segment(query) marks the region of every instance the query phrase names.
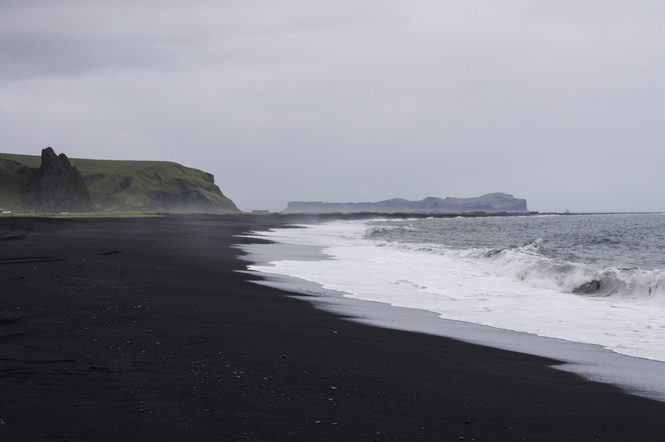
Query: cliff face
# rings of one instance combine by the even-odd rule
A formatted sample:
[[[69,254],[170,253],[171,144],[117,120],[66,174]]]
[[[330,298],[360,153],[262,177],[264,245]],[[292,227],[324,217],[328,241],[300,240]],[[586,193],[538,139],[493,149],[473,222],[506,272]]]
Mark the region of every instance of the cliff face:
[[[294,202],[290,202],[283,213],[355,213],[362,212],[385,213],[457,213],[480,212],[527,212],[527,204],[525,199],[518,199],[509,194],[501,193],[493,193],[474,198],[442,198],[429,197],[419,201],[411,201],[403,199],[393,199],[379,202],[355,203]]]
[[[161,211],[227,213],[240,212],[232,200],[225,196],[214,182],[214,177],[210,174],[197,169],[188,168],[176,163],[168,162],[92,160],[77,160],[72,161],[79,168],[95,202],[103,211]]]
[[[196,169],[188,168],[176,163],[160,161],[125,161],[69,159],[63,154],[57,156],[50,147],[42,151],[42,157],[20,155],[0,154],[0,208],[18,211],[59,212],[87,212],[92,210],[133,212],[138,211],[163,211],[219,213],[240,212],[234,203],[222,193],[211,174]]]
[[[48,147],[42,151],[40,168],[35,172],[36,178],[34,184],[34,196],[31,204],[34,210],[45,212],[89,212],[95,210],[90,193],[78,169],[72,166],[69,160],[64,153],[57,156],[52,148]]]

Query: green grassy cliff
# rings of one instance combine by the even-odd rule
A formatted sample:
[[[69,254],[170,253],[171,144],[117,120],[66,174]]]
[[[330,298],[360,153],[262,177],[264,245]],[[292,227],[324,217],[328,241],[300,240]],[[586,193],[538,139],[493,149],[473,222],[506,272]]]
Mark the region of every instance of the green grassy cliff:
[[[113,212],[152,211],[199,212],[215,213],[238,212],[236,205],[216,186],[212,175],[196,169],[185,167],[177,163],[161,161],[129,161],[69,159],[70,164],[80,173],[96,209]],[[0,154],[0,207],[16,211],[47,209],[42,205],[36,208],[35,183],[35,170],[39,170],[42,164],[42,158],[35,156]],[[42,191],[51,189],[55,186],[42,185]]]

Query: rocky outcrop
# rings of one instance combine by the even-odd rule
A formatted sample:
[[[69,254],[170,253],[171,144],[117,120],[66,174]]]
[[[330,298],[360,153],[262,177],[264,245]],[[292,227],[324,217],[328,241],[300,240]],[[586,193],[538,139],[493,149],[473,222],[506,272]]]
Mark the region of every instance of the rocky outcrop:
[[[77,168],[72,166],[64,152],[57,156],[52,148],[48,147],[42,151],[40,168],[34,173],[36,177],[34,183],[34,195],[31,206],[35,210],[45,212],[89,212],[95,210],[89,190]]]
[[[382,213],[457,213],[480,212],[527,212],[527,204],[525,199],[518,199],[509,194],[501,193],[493,193],[474,198],[442,198],[429,197],[419,201],[411,201],[403,199],[392,199],[380,202],[354,203],[295,202],[290,202],[283,213],[357,213],[361,212]]]
[[[200,170],[186,167],[176,163],[163,161],[130,161],[69,159],[63,154],[57,156],[51,147],[42,151],[42,157],[6,154],[0,154],[0,207],[16,211],[53,212],[87,212],[94,210],[113,212],[186,212],[229,213],[240,212],[234,202],[224,195],[214,181],[213,175]]]

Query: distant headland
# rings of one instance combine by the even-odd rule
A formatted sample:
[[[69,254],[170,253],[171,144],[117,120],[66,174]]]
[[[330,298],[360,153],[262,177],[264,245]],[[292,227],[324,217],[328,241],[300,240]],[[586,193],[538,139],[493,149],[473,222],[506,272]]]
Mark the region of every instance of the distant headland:
[[[235,204],[222,193],[211,174],[175,163],[163,161],[127,161],[70,159],[64,154],[57,155],[52,148],[42,149],[42,156],[0,154],[0,208],[17,213],[24,212],[50,213],[69,212],[152,212],[156,211],[217,213],[240,212]]]
[[[380,213],[453,213],[486,212],[528,212],[526,199],[519,199],[505,193],[492,193],[473,198],[441,198],[429,197],[419,201],[411,201],[404,199],[391,199],[379,202],[343,203],[309,202],[289,202],[287,208],[281,213],[359,213],[363,212]]]
[[[63,153],[57,155],[50,146],[42,150],[41,156],[35,156],[0,153],[0,209],[4,213],[40,213],[137,212],[237,213],[241,212],[232,200],[225,196],[214,182],[213,174],[165,161],[138,161],[70,159]],[[430,197],[417,201],[396,198],[378,202],[289,202],[283,214],[312,214],[405,213],[418,214],[527,213],[527,201],[506,193],[491,193],[473,198],[442,198]]]

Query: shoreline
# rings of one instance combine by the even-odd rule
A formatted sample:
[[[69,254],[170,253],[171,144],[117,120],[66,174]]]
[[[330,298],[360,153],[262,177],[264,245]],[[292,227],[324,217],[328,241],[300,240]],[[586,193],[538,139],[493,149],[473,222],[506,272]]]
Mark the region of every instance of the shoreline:
[[[323,310],[338,314],[346,320],[372,326],[443,337],[469,343],[555,360],[554,368],[579,375],[590,381],[610,384],[623,389],[626,393],[665,402],[665,380],[662,375],[665,366],[664,362],[621,354],[596,344],[581,343],[479,324],[439,317],[435,312],[413,308],[402,307],[376,301],[345,297],[343,293],[324,288],[314,282],[278,275],[267,275],[260,272],[248,271],[249,274],[266,275],[266,280],[253,282],[289,292]]]
[[[233,216],[229,217],[186,216],[113,219],[0,219],[0,338],[4,344],[0,364],[0,438],[8,440],[222,440],[480,440],[663,440],[665,403],[627,394],[615,387],[552,368],[559,361],[424,334],[383,328],[344,320],[343,316],[313,307],[298,294],[253,283],[260,277],[243,273],[247,266],[234,246],[266,242],[237,236],[251,231],[276,227],[312,217]]]
[[[286,291],[301,294],[303,299],[322,309],[339,315],[348,320],[374,326],[446,337],[470,343],[562,361],[556,368],[578,374],[589,380],[616,385],[629,393],[665,402],[665,362],[623,354],[604,347],[600,345],[567,340],[440,317],[437,313],[430,310],[396,306],[386,302],[364,299],[336,290],[325,288],[319,283],[291,276],[248,269],[245,273],[258,276],[262,280],[253,282]],[[241,258],[254,265],[266,265],[275,260],[323,260],[331,259],[320,251],[325,247],[274,242],[267,244],[251,244],[239,247],[247,255]],[[252,234],[249,238],[262,238],[260,231]]]

